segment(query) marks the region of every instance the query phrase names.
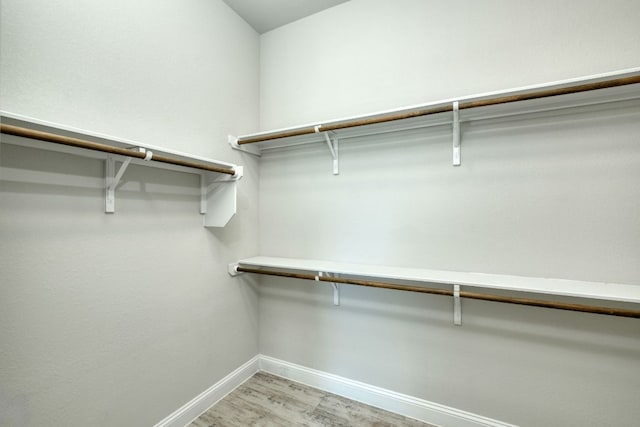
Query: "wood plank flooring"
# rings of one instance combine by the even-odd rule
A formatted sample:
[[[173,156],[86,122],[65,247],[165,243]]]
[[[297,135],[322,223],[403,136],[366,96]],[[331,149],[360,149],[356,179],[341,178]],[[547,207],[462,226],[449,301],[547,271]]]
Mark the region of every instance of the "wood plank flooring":
[[[191,423],[188,427],[246,427],[250,426],[261,427],[273,426],[334,427],[359,426],[386,427],[434,427],[427,424],[392,413],[266,373],[259,372]]]

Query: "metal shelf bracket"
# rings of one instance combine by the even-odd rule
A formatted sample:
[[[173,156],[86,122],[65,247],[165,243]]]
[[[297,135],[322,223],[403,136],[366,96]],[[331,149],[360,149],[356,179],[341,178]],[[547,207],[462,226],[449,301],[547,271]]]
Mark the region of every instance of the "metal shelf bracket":
[[[123,161],[116,174],[115,169],[115,159],[113,155],[108,155],[105,161],[105,213],[115,213],[115,192],[117,187],[125,172],[132,160],[132,157],[128,157]],[[132,150],[134,150],[145,153],[145,161],[151,160],[153,155],[152,151],[148,151],[141,147],[137,147]]]
[[[454,325],[459,326],[461,325],[461,312],[460,289],[460,285],[454,285],[453,287],[454,309]]]
[[[336,307],[340,305],[340,289],[337,283],[332,282],[328,282],[332,285],[333,291],[333,303]],[[326,274],[326,277],[331,277],[330,273],[324,273],[320,271],[316,277],[315,276],[315,280],[319,282],[321,277],[322,277]]]
[[[334,175],[339,175],[339,141],[337,135],[331,131],[326,131],[328,132],[323,132],[327,146],[328,146],[330,153],[332,157],[332,171]],[[322,131],[320,129],[322,125],[313,126],[316,133],[320,133]]]
[[[334,299],[333,303],[335,306],[339,306],[340,304],[340,292],[339,287],[337,283],[331,283],[333,288],[333,295]]]
[[[207,212],[207,197],[208,193],[207,178],[207,173],[200,173],[200,194],[201,198],[200,205],[200,214],[205,215]]]
[[[459,102],[455,101],[453,104],[453,166],[460,166],[461,164],[460,128],[459,111]]]

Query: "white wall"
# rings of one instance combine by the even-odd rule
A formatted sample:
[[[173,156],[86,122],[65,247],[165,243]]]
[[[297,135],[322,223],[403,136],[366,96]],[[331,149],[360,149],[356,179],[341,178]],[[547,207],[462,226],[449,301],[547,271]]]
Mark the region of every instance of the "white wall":
[[[265,154],[260,163],[260,252],[264,255],[640,284],[640,189],[635,183],[640,181],[640,106],[636,103],[623,107],[589,109],[581,113],[476,123],[463,126],[463,164],[459,169],[451,167],[451,130],[443,127],[341,142],[340,176],[332,176],[329,155],[321,145]],[[640,384],[640,331],[635,320],[464,300],[462,327],[452,326],[452,302],[446,298],[343,286],[341,307],[333,307],[330,287],[292,280],[261,278],[260,317],[260,351],[264,354],[522,426],[633,425],[640,415],[635,396]],[[261,36],[261,127],[265,129],[323,120],[463,95],[640,66],[639,4],[635,2],[463,2],[354,0]]]
[[[557,2],[553,1],[463,0],[454,3],[444,0],[354,0],[261,35],[261,128],[269,129],[388,109],[458,96],[552,81],[637,66],[640,34],[635,24],[638,20],[638,1],[620,0],[606,3],[592,0]]]
[[[241,287],[226,274],[226,263],[257,252],[257,166],[255,160],[230,151],[225,135],[258,127],[258,35],[220,0],[159,1],[2,1],[0,67],[2,110],[245,165],[246,177],[239,183],[239,213],[225,229],[204,229],[199,211],[199,182],[196,175],[137,166],[129,167],[118,190],[115,215],[104,215],[104,165],[101,161],[2,144],[0,200],[0,424],[4,426],[80,425],[113,426],[154,424],[257,354],[257,293],[250,287]]]

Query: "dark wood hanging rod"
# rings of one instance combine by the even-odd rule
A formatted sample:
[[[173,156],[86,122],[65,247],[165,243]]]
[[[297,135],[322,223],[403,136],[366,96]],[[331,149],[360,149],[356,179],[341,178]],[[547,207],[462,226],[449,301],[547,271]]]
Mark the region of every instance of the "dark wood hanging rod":
[[[480,300],[557,309],[563,310],[633,318],[640,318],[640,311],[625,309],[567,303],[556,302],[525,298],[518,298],[486,294],[464,291],[460,291],[460,297]],[[454,296],[453,290],[450,290],[398,284],[376,281],[334,277],[318,276],[311,274],[283,272],[265,269],[260,269],[238,266],[236,271],[241,272],[274,276],[344,284],[396,290],[432,294],[450,296]]]
[[[0,132],[6,134],[70,146],[136,158],[145,159],[146,154],[142,152],[130,150],[125,148],[116,147],[105,144],[35,130],[7,124],[0,124]],[[231,169],[210,165],[204,163],[176,158],[154,153],[150,161],[154,161],[208,171],[231,175],[235,175],[235,171]]]
[[[319,132],[331,131],[400,120],[440,113],[453,111],[452,102],[447,104],[432,106],[410,111],[392,113],[368,118],[362,118],[338,122],[305,127],[260,135],[243,137],[239,137],[237,141],[238,145],[262,142],[276,139],[313,134]],[[554,88],[477,100],[463,101],[459,102],[459,110],[495,105],[576,93],[640,83],[640,74],[635,76],[625,77],[558,88]]]

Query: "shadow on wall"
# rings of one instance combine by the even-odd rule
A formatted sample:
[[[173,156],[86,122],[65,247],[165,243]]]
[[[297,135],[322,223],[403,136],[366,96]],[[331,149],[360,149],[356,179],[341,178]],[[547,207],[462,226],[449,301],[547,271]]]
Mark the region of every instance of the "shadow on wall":
[[[376,336],[382,332],[373,323],[388,323],[408,329],[423,328],[430,333],[435,329],[446,333],[479,336],[489,340],[509,340],[516,346],[518,342],[536,346],[560,348],[587,354],[615,355],[626,360],[640,360],[640,347],[636,346],[640,335],[636,319],[507,304],[503,303],[462,299],[462,326],[454,326],[453,321],[453,302],[451,297],[445,296],[418,294],[393,290],[365,288],[353,285],[340,285],[341,295],[341,306],[334,306],[331,286],[327,283],[318,284],[306,280],[266,278],[262,277],[259,288],[260,296],[266,304],[277,304],[283,314],[288,308],[306,315],[296,321],[306,326],[310,334],[315,330],[327,326],[320,323],[332,316],[372,320],[372,324],[366,324],[360,333]],[[242,275],[243,286],[247,286],[246,275]],[[332,349],[329,342],[324,348]],[[521,292],[513,295],[522,297]],[[250,279],[253,286],[254,279]]]
[[[0,179],[3,192],[33,194],[46,196],[90,200],[97,205],[96,209],[104,210],[105,162],[101,160],[17,146],[3,143]],[[136,165],[129,165],[116,191],[116,202],[124,200],[143,200],[148,203],[163,202],[193,202],[193,211],[197,214],[199,206],[199,175]],[[54,203],[49,207],[53,208],[58,204]],[[116,169],[121,164],[116,161]]]

